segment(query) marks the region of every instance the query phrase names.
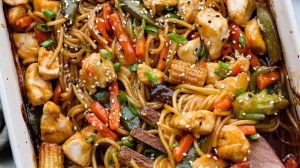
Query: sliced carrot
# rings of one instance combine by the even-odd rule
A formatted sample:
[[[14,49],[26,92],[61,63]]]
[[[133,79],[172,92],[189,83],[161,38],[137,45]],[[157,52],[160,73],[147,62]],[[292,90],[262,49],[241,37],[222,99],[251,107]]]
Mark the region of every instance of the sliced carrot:
[[[34,32],[36,36],[39,43],[41,43],[49,39],[48,33],[39,31],[38,29],[34,28]]]
[[[268,74],[263,74],[259,76],[258,77],[256,83],[257,81],[257,85],[260,90],[267,88],[269,86],[270,86],[278,81],[279,81],[280,77],[280,76],[279,72],[275,71],[274,72],[266,73]]]
[[[246,125],[242,126],[238,126],[241,131],[246,135],[251,135],[256,133],[256,129],[254,125]]]
[[[110,101],[110,109],[109,122],[109,126],[112,130],[116,130],[116,129],[120,128],[120,120],[121,106],[119,101],[118,100],[117,95],[118,95],[120,91],[119,92],[119,87],[117,81],[115,81],[111,83],[109,87]]]
[[[284,162],[285,168],[298,168],[298,164],[295,158],[291,155],[291,156],[288,157]]]
[[[111,25],[109,21],[110,13],[111,15],[112,11],[111,7],[109,3],[104,3],[103,6],[103,17],[105,21],[105,24],[107,32],[113,33],[112,32],[112,30]]]
[[[157,68],[160,70],[164,70],[166,66],[167,59],[169,51],[170,43],[170,39],[166,37],[165,38],[165,44],[161,52],[160,53],[158,64],[157,63]]]
[[[173,151],[173,156],[176,162],[180,162],[183,159],[184,155],[185,154],[186,154],[191,146],[194,140],[194,138],[193,134],[187,134],[183,136],[180,140],[178,145]]]
[[[233,50],[232,46],[228,43],[226,42],[223,47],[222,50],[223,56],[226,56],[230,55],[233,51]]]
[[[257,56],[250,52],[249,57],[250,55],[250,65],[252,68],[256,68],[261,66],[261,64]]]
[[[226,111],[230,110],[232,107],[232,99],[228,96],[227,95],[222,98],[216,101],[213,106],[215,110],[216,109],[219,110]]]
[[[28,26],[34,22],[35,20],[30,16],[26,16],[24,17],[23,17],[19,19],[16,21],[16,25],[20,28],[24,28]]]
[[[60,84],[58,83],[56,87],[53,95],[53,99],[52,99],[55,104],[59,105],[60,103],[60,98],[62,91]]]
[[[229,27],[230,31],[229,34],[229,38],[233,44],[234,48],[238,50],[239,52],[244,53],[245,53],[250,50],[251,46],[249,40],[242,31],[239,26],[238,26],[234,24],[230,24]]]
[[[117,138],[117,135],[113,132],[107,127],[106,127],[104,123],[93,114],[91,113],[89,113],[85,115],[86,119],[91,125],[95,127],[97,131],[99,131],[102,136],[114,140]]]
[[[97,17],[96,16],[97,29],[101,34],[108,42],[112,42],[112,40],[107,33],[105,20],[101,19],[103,18]]]
[[[112,13],[114,14],[110,15],[109,20],[112,27],[113,31],[119,42],[120,43],[125,55],[126,59],[129,64],[133,64],[136,63],[137,59],[135,51],[131,41],[127,33],[123,27],[121,22],[120,17],[118,13]]]
[[[146,40],[144,36],[144,35],[139,39],[137,38],[135,43],[136,45],[136,56],[140,58],[143,58],[145,53],[146,44]],[[139,33],[141,33],[142,29],[140,27],[139,29]]]
[[[235,76],[239,73],[243,72],[245,68],[244,64],[240,63],[242,62],[237,62],[231,69],[232,73],[229,75],[234,76]]]
[[[104,124],[108,124],[109,117],[109,113],[107,109],[102,106],[99,102],[95,101],[93,102],[92,102],[90,106],[92,113],[94,113]]]

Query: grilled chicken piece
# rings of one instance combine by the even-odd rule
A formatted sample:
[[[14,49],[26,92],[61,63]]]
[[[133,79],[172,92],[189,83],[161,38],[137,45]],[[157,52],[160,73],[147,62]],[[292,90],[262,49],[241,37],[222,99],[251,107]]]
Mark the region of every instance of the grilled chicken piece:
[[[25,5],[17,5],[19,6],[11,7],[8,9],[7,20],[10,26],[14,28],[15,29],[17,29],[16,22],[18,19],[22,18],[27,15],[25,14],[27,13]]]
[[[169,71],[169,82],[173,84],[189,84],[197,86],[203,86],[206,80],[208,71],[207,70],[207,64],[203,62],[204,63],[200,63],[194,64],[189,63],[179,60],[173,60]]]
[[[170,122],[170,125],[175,128],[177,128],[179,129],[193,132],[194,134],[201,135],[206,135],[210,134],[213,130],[215,126],[216,118],[215,114],[209,111],[204,110],[200,110],[200,111],[187,112],[180,115],[173,116]]]
[[[38,41],[35,36],[33,32],[28,32],[30,33],[13,33],[13,40],[17,50],[18,55],[24,60],[25,59],[36,59],[38,54],[39,45]]]
[[[60,1],[44,0],[33,0],[33,6],[35,11],[37,11],[42,12],[46,10],[50,10],[56,13],[58,13],[58,12],[60,9],[61,2]]]
[[[61,146],[60,146],[56,144],[47,143],[43,142],[40,147],[39,156],[39,168],[63,168],[64,166],[64,156],[62,152]]]
[[[208,75],[206,80],[206,84],[213,84],[217,81],[221,80],[222,78],[219,76],[215,74],[215,70],[216,70],[220,67],[218,63],[214,63],[211,62],[207,63]]]
[[[118,157],[120,162],[125,165],[131,167],[131,163],[130,162],[132,158],[139,167],[140,168],[152,168],[153,166],[153,162],[145,156],[136,152],[133,150],[125,146],[122,146],[120,150],[120,153]]]
[[[44,105],[43,110],[43,114],[41,120],[40,129],[41,127],[41,140],[45,142],[54,143],[59,144],[63,142],[72,135],[72,122],[61,113],[61,110],[59,106],[54,103],[50,101],[49,101]]]
[[[50,100],[53,94],[52,89],[51,83],[47,81],[46,82],[38,72],[38,65],[37,63],[33,63],[27,68],[25,76],[25,84],[28,98],[30,102],[33,106],[36,106],[44,104],[49,100]]]
[[[100,88],[104,88],[108,85],[107,84],[112,82],[116,80],[117,76],[115,72],[114,67],[111,61],[107,60],[104,58],[98,53],[94,53],[89,56],[83,61],[82,70],[80,77],[83,82],[85,86],[91,94],[95,93],[97,89],[96,87],[99,86]]]
[[[80,133],[85,139],[88,139],[92,136],[94,136],[93,142],[96,142],[98,139],[102,138],[102,137],[95,128],[96,127],[94,127],[91,125],[90,125],[86,127],[81,130]]]
[[[235,77],[228,77],[221,81],[217,81],[215,84],[215,87],[222,90],[227,90],[229,96],[233,97],[238,89],[242,89],[247,90],[249,80],[249,75],[246,73],[240,73]]]
[[[227,7],[229,16],[232,21],[236,24],[243,27],[250,19],[252,14],[255,9],[256,5],[255,4],[255,0],[227,0]]]
[[[152,5],[155,6],[163,7],[168,6],[176,6],[178,2],[176,1],[178,0],[143,0],[144,5],[149,8],[151,8]]]
[[[265,54],[267,49],[261,33],[259,25],[256,19],[252,19],[251,21],[247,22],[245,29],[245,35],[247,36],[250,41],[251,45],[251,49],[253,52],[254,53],[258,55],[263,55]]]
[[[8,5],[13,6],[15,6],[20,5],[25,4],[23,5],[28,4],[28,0],[4,0],[2,1]]]
[[[199,158],[194,161],[192,165],[192,168],[226,168],[228,167],[226,162],[220,158],[216,156],[211,153],[210,153],[202,155],[200,158]]]
[[[78,132],[77,132],[68,139],[62,146],[63,151],[66,157],[73,162],[81,166],[86,167],[90,165],[91,157],[92,145],[86,142],[86,139]]]
[[[42,47],[40,47],[38,51],[38,58],[39,72],[44,79],[46,80],[50,80],[58,78],[59,74],[59,63],[58,59],[54,60],[51,64],[50,61],[54,53],[53,51],[47,51],[46,48]]]
[[[218,155],[223,158],[231,160],[235,162],[241,162],[245,160],[249,153],[250,148],[250,144],[244,134],[237,126],[233,125],[225,125],[221,130],[219,136],[218,143],[217,144]]]
[[[178,56],[180,60],[194,64],[195,64],[198,58],[197,52],[200,48],[200,38],[196,38],[196,39],[190,41],[186,44],[178,49]]]
[[[196,22],[199,26],[198,29],[201,36],[204,40],[205,45],[208,50],[211,59],[214,60],[218,59],[222,54],[222,50],[224,43],[224,42],[228,37],[228,23],[226,19],[222,16],[222,14],[210,8],[206,8],[205,10],[199,12],[196,18]]]
[[[201,6],[201,4],[200,0],[178,0],[178,10],[180,15],[183,16],[184,20],[189,23],[194,22],[195,19],[199,10],[199,6]]]
[[[155,68],[152,68],[144,63],[143,64],[139,64],[137,70],[138,80],[146,85],[151,86],[153,86],[153,84],[158,84],[163,82],[164,77],[164,73],[161,71]],[[148,74],[152,74],[153,76],[157,78],[156,83],[152,83],[152,82],[146,75],[148,71]]]

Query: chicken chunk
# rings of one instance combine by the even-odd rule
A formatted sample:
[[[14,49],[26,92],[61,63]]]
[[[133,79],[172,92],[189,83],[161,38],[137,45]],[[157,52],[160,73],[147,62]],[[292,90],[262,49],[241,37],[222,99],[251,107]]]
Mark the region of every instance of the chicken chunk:
[[[94,142],[103,137],[101,137],[101,136],[97,131],[92,125],[90,125],[84,128],[80,131],[81,135],[86,139],[88,139],[92,136],[94,136],[93,142],[94,140]]]
[[[198,29],[201,36],[204,39],[205,45],[208,50],[211,59],[214,60],[218,59],[222,54],[222,48],[224,44],[225,39],[228,38],[228,23],[226,19],[222,16],[222,14],[210,8],[206,8],[205,10],[199,12],[196,19],[196,23],[199,25]]]
[[[215,74],[215,70],[216,70],[220,67],[218,63],[214,63],[211,62],[207,63],[208,75],[206,80],[206,84],[213,84],[217,81],[221,80],[222,78],[219,76]]]
[[[215,114],[209,111],[203,110],[199,110],[201,111],[188,112],[172,117],[170,124],[172,127],[177,128],[179,129],[193,132],[194,134],[201,135],[206,135],[210,134],[213,130],[215,126],[215,122],[216,118]]]
[[[109,82],[110,83],[116,80],[117,76],[115,72],[114,67],[111,61],[105,59],[98,53],[94,53],[89,56],[83,61],[82,69],[80,77],[83,82],[85,86],[91,94],[95,93],[97,89],[96,88],[97,86],[101,88],[105,88]]]
[[[183,16],[184,20],[189,23],[194,22],[195,19],[199,10],[199,6],[201,6],[201,4],[200,0],[178,0],[178,10],[180,15]]]
[[[176,6],[178,2],[176,1],[178,0],[143,0],[144,5],[149,8],[151,8],[152,4],[154,6],[160,6],[158,7],[167,6]]]
[[[228,167],[226,162],[220,158],[210,153],[202,155],[200,158],[199,158],[194,161],[192,165],[192,168],[226,168]]]
[[[52,87],[50,82],[44,80],[40,74],[38,72],[38,65],[37,63],[33,63],[27,68],[25,76],[25,84],[28,98],[30,102],[33,106],[36,106],[44,104],[49,100],[50,100],[53,95]]]
[[[200,38],[196,38],[196,39],[190,41],[186,44],[183,46],[179,47],[178,52],[177,51],[179,59],[183,61],[188,62],[193,64],[196,63],[197,59],[198,59],[197,52],[200,48]]]
[[[89,166],[91,161],[91,157],[92,145],[86,142],[86,139],[78,132],[77,132],[68,139],[62,146],[63,151],[66,157],[73,162],[81,166],[85,167]]]
[[[33,6],[35,11],[37,11],[42,12],[46,10],[50,10],[56,13],[58,13],[58,12],[60,9],[61,2],[60,1],[48,0],[33,0]]]
[[[163,82],[164,77],[164,73],[161,71],[155,68],[152,68],[144,63],[143,64],[139,64],[137,70],[138,80],[146,85],[151,86],[153,86],[153,84],[158,84]]]
[[[169,82],[173,84],[189,84],[197,86],[203,86],[207,77],[207,65],[205,62],[194,64],[193,64],[179,60],[172,60],[171,66],[169,72]]]
[[[38,52],[39,46],[38,40],[36,38],[33,32],[28,32],[30,33],[13,33],[13,40],[17,50],[18,55],[24,60],[29,59],[27,60],[34,59],[32,60],[37,59]]]
[[[252,14],[255,9],[256,5],[255,4],[255,0],[227,0],[227,7],[229,16],[232,21],[236,24],[240,26],[245,26],[245,25],[250,19]]]
[[[219,136],[219,138],[217,144],[218,155],[223,158],[231,160],[235,162],[240,162],[245,160],[249,153],[250,148],[250,144],[244,134],[237,126],[233,125],[225,125],[221,130]]]
[[[50,61],[54,52],[52,51],[47,51],[46,48],[42,47],[40,47],[38,51],[38,58],[39,72],[44,79],[46,80],[50,80],[58,78],[59,74],[59,62],[58,60],[54,60],[51,64]]]
[[[49,101],[44,105],[43,110],[43,114],[41,120],[40,129],[41,127],[41,140],[45,142],[59,144],[63,142],[72,135],[72,122],[66,117],[61,113],[61,110],[59,106],[54,103],[50,101]]]
[[[28,0],[4,0],[2,1],[8,5],[13,6],[15,6],[24,4],[28,4]]]
[[[253,52],[254,53],[258,55],[263,55],[265,54],[267,49],[261,33],[259,25],[256,19],[254,19],[250,21],[246,24],[245,30],[245,34],[248,38],[250,41],[251,45],[251,49]]]
[[[19,6],[12,7],[11,6],[8,10],[7,20],[10,26],[14,28],[17,28],[16,24],[17,20],[24,17],[25,15],[26,17],[27,10],[26,12],[26,7],[23,5],[17,5]]]
[[[235,94],[237,90],[242,89],[247,90],[249,79],[249,75],[246,73],[240,73],[235,77],[228,77],[221,81],[217,81],[215,84],[215,87],[222,90],[226,90],[227,91],[229,96],[234,97]]]

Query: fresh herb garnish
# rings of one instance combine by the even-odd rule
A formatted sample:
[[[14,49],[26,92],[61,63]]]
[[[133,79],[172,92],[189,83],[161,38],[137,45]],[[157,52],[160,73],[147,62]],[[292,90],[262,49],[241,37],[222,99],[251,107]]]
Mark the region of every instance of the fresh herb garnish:
[[[121,63],[118,62],[114,63],[114,68],[116,72],[119,72],[120,70],[120,64]]]
[[[158,33],[158,29],[155,27],[150,25],[146,25],[145,27],[145,31],[149,32],[150,33]]]
[[[137,71],[138,65],[139,64],[133,64],[131,65],[130,66],[130,71],[135,72]]]
[[[243,88],[238,89],[235,93],[235,97],[237,97],[244,93],[245,93],[245,89]]]
[[[48,26],[45,24],[36,24],[35,27],[36,29],[42,32],[50,32],[52,29]]]
[[[101,56],[105,58],[107,60],[111,61],[113,58],[112,54],[108,51],[105,49],[101,49],[99,52]]]
[[[45,10],[44,12],[43,10],[43,15],[48,19],[52,19],[56,17],[56,13],[50,10]]]
[[[232,72],[228,67],[228,64],[221,61],[218,62],[218,63],[220,67],[214,71],[215,74],[223,78],[225,78],[229,76]]]
[[[150,70],[151,69],[146,69],[146,71],[144,73],[147,78],[154,84],[157,84],[158,80],[158,79],[157,75]]]
[[[247,44],[246,40],[243,35],[240,35],[238,39],[239,43],[243,49],[244,48],[245,48]]]
[[[90,136],[86,141],[86,142],[91,144],[95,138],[95,135],[90,135]]]
[[[167,37],[171,40],[177,43],[178,44],[185,44],[189,41],[187,39],[180,35],[178,35],[178,34],[173,32],[173,33],[168,34]]]
[[[138,28],[136,24],[136,20],[134,20],[133,26],[134,32],[137,38],[140,39],[143,37],[145,28],[146,26],[146,22],[144,18],[142,21],[141,27],[141,31],[140,34]]]
[[[49,39],[45,41],[40,44],[42,47],[49,47],[54,45],[55,43],[56,42],[52,39]]]
[[[123,145],[127,146],[128,147],[133,147],[134,145],[134,143],[133,142],[128,140],[127,138],[126,140],[122,141]]]

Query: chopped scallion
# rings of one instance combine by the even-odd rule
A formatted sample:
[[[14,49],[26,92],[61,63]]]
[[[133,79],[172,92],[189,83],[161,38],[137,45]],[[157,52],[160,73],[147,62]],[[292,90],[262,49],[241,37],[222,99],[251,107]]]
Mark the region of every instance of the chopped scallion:
[[[225,78],[229,76],[232,72],[228,67],[228,64],[221,61],[218,62],[218,63],[220,67],[214,71],[215,74],[221,77]]]
[[[120,70],[120,64],[121,63],[118,62],[114,63],[114,68],[116,72],[119,72]]]
[[[145,31],[152,33],[158,33],[158,29],[155,27],[150,25],[146,25],[145,27]]]
[[[101,56],[105,58],[105,59],[110,61],[114,58],[113,57],[110,52],[105,49],[101,49],[99,52]]]
[[[241,119],[252,120],[264,120],[265,119],[265,115],[263,114],[256,114],[242,113],[240,117]]]
[[[115,7],[118,8],[123,6],[127,6],[127,4],[119,2],[117,3],[116,3]]]
[[[36,24],[35,27],[36,29],[42,32],[50,32],[51,30],[51,28],[45,24]]]
[[[56,17],[56,13],[50,10],[45,10],[44,12],[43,10],[43,15],[48,19],[52,19]]]
[[[171,6],[166,6],[166,10],[169,11],[173,11],[174,8]]]
[[[253,141],[257,141],[260,137],[261,136],[257,133],[256,133],[254,134],[253,134],[247,137],[249,140]]]
[[[189,41],[187,39],[180,35],[178,35],[178,34],[173,32],[173,33],[167,35],[168,38],[173,41],[179,44],[185,44]]]
[[[238,40],[240,45],[241,45],[242,48],[245,48],[247,44],[246,40],[243,35],[240,35]]]
[[[134,32],[137,38],[140,39],[143,37],[145,28],[146,26],[146,22],[144,18],[142,21],[141,30],[140,34],[138,28],[136,24],[136,20],[134,20],[133,26]]]
[[[156,74],[154,73],[149,69],[147,69],[144,74],[145,74],[145,75],[153,84],[157,84],[157,82],[158,78]]]
[[[90,135],[90,136],[86,141],[86,142],[91,144],[93,141],[95,137],[95,135]]]
[[[135,144],[127,139],[123,141],[122,140],[123,145],[127,146],[128,147],[133,147],[134,145]]]
[[[130,69],[132,72],[136,72],[138,67],[138,64],[132,64],[131,66],[130,64]]]
[[[127,102],[128,98],[127,100],[127,96],[125,92],[122,92],[118,94],[117,97],[118,101],[123,104]]]
[[[237,97],[244,93],[245,93],[245,89],[243,88],[238,89],[235,93],[235,97]]]
[[[45,41],[40,44],[42,47],[49,47],[54,45],[55,43],[56,42],[52,39],[49,39]]]

